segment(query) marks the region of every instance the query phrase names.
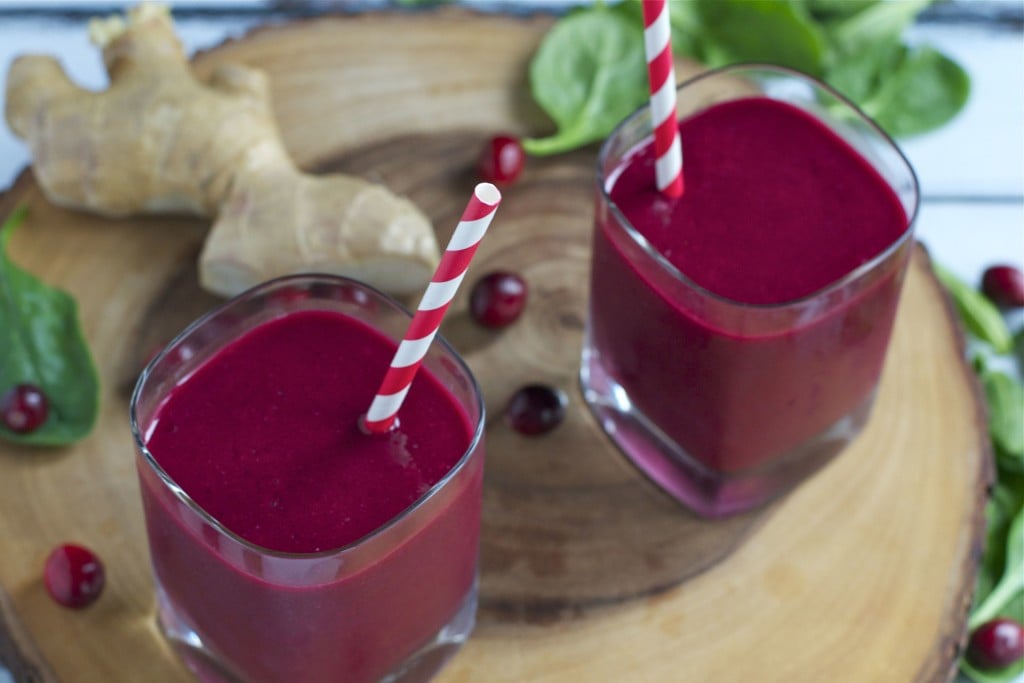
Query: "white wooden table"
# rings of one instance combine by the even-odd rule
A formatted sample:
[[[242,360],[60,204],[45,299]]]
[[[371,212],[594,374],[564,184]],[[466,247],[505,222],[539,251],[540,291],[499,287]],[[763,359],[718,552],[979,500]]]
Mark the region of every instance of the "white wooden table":
[[[970,282],[977,282],[986,265],[1008,262],[1024,269],[1024,0],[997,0],[988,3],[961,0],[960,7],[989,16],[1010,15],[1010,19],[997,22],[990,19],[950,16],[950,8],[935,13],[912,30],[912,40],[932,43],[958,60],[972,77],[972,94],[966,109],[954,122],[937,131],[901,143],[919,176],[923,200],[917,223],[918,238],[926,244],[934,258]],[[102,88],[106,81],[100,58],[85,36],[85,18],[98,4],[103,13],[116,9],[111,3],[0,0],[0,104],[8,65],[16,55],[29,52],[57,54],[74,79],[87,87]],[[263,22],[285,20],[290,13],[314,11],[330,3],[312,1],[302,7],[276,10],[253,0],[177,0],[179,32],[189,50],[208,48]],[[26,147],[13,137],[5,125],[0,125],[0,188],[5,188],[29,162]],[[559,1],[491,2],[480,0],[470,4],[489,11],[514,8],[553,10],[564,3]],[[381,6],[382,0],[334,3],[333,9]],[[0,662],[0,683],[13,682]],[[1018,314],[1014,325],[1024,324],[1024,314]]]

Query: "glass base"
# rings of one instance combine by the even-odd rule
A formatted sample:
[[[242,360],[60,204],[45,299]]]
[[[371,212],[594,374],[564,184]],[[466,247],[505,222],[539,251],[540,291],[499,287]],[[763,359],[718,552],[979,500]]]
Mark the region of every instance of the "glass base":
[[[442,627],[436,635],[376,683],[424,683],[435,676],[468,639],[474,627],[477,608],[477,586],[476,581],[449,622]],[[271,683],[262,681],[250,681],[236,671],[205,644],[202,637],[179,613],[163,590],[157,586],[157,621],[160,629],[189,669],[201,683]],[[303,683],[297,680],[286,683]]]
[[[580,377],[584,400],[604,431],[635,467],[671,496],[702,517],[719,518],[744,512],[764,504],[786,493],[826,464],[856,437],[868,420],[875,392],[853,410],[820,433],[761,467],[737,472],[722,472],[710,468],[679,446],[632,404],[626,391],[601,365],[598,354],[585,345]]]

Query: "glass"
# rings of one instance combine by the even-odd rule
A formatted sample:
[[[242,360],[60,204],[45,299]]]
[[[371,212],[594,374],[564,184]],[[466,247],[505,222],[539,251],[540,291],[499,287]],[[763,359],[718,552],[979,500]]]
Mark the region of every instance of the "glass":
[[[409,322],[409,313],[384,295],[355,281],[327,276],[293,276],[272,281],[243,294],[192,324],[154,359],[141,375],[131,401],[131,426],[137,450],[136,459],[157,592],[159,626],[201,681],[261,683],[423,681],[432,677],[469,636],[475,621],[483,457],[483,406],[480,391],[467,366],[443,339],[434,340],[424,364],[463,408],[475,428],[470,446],[452,470],[407,510],[371,534],[343,548],[312,554],[281,553],[259,547],[237,536],[204,511],[163,470],[145,446],[154,415],[171,391],[223,346],[254,327],[292,311],[313,309],[337,311],[365,321],[398,343]]]
[[[909,254],[918,199],[917,181],[909,164],[890,138],[843,97],[811,78],[781,67],[735,66],[706,73],[678,87],[679,117],[686,118],[720,102],[755,96],[779,99],[812,114],[863,156],[893,189],[907,216],[906,230],[883,253],[827,287],[792,302],[756,306],[717,296],[691,281],[651,246],[616,206],[608,191],[627,155],[652,138],[649,110],[645,106],[625,120],[604,143],[599,155],[590,304],[583,348],[581,383],[585,400],[603,428],[629,460],[661,488],[700,515],[715,518],[748,510],[784,493],[819,469],[856,437],[868,419],[883,362]]]

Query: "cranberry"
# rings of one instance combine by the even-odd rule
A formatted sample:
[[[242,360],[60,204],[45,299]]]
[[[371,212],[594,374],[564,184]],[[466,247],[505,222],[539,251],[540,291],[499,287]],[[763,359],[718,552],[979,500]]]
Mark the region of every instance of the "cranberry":
[[[0,418],[6,428],[13,432],[21,434],[32,432],[41,426],[46,420],[49,409],[48,400],[40,388],[34,385],[25,383],[17,385],[4,394],[0,402]]]
[[[469,306],[472,317],[480,324],[488,327],[497,328],[507,326],[517,319],[525,306],[527,286],[524,280],[518,275],[508,272],[496,271],[486,275],[475,284],[471,292]]]
[[[1019,307],[1024,306],[1024,274],[1018,268],[1008,265],[996,265],[985,270],[982,280],[982,290],[990,299],[1000,306],[1007,307]]]
[[[535,384],[522,387],[510,398],[505,410],[505,416],[512,428],[525,435],[540,435],[553,429],[561,423],[565,416],[567,400],[561,391],[546,385]]]
[[[90,550],[82,546],[71,544],[64,544],[54,549],[46,560],[44,578],[45,585],[50,596],[61,605],[72,608],[83,608],[94,602],[100,595],[105,584],[105,573],[103,565],[97,556]]]
[[[486,142],[480,154],[478,161],[478,172],[483,180],[499,185],[506,185],[515,182],[523,170],[525,155],[519,139],[508,135],[498,135]]]
[[[996,618],[985,623],[975,629],[970,638],[967,650],[967,658],[970,663],[980,669],[990,670],[1004,668],[1024,658],[1024,626],[1010,618]]]

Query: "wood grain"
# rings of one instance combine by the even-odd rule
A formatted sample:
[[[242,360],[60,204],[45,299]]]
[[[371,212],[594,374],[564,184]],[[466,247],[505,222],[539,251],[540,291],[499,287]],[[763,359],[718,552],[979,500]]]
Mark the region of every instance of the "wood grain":
[[[18,621],[10,598],[0,585],[0,665],[6,668],[17,683],[43,683],[55,680],[55,676],[46,664],[31,638]]]
[[[982,505],[992,474],[978,389],[962,358],[961,335],[922,250],[914,255],[874,415],[867,430],[846,453],[793,494],[767,509],[716,524],[695,519],[639,476],[604,439],[579,399],[576,376],[588,270],[594,148],[551,160],[532,160],[522,180],[507,191],[500,215],[472,267],[479,274],[498,267],[519,270],[531,286],[526,316],[501,334],[480,330],[467,321],[463,291],[442,331],[468,359],[483,386],[489,414],[480,621],[475,637],[439,678],[443,683],[525,681],[789,681],[799,680],[933,682],[948,680],[962,639],[984,524]],[[73,448],[43,453],[0,444],[0,579],[14,608],[0,612],[0,652],[49,664],[38,679],[50,683],[183,682],[189,677],[154,628],[152,590],[123,393],[147,353],[211,303],[195,286],[194,259],[207,227],[199,221],[163,218],[104,220],[55,208],[44,201],[29,172],[0,201],[0,216],[21,200],[30,204],[31,217],[10,246],[17,262],[75,295],[104,381],[101,421],[95,434]],[[545,125],[525,92],[526,63],[552,19],[499,17],[449,10],[422,15],[378,14],[321,18],[262,30],[197,57],[197,70],[207,72],[217,63],[236,60],[269,71],[274,105],[288,147],[302,166],[324,172],[351,171],[386,184],[424,208],[444,240],[454,225],[474,181],[472,163],[480,142],[497,131],[536,132]],[[102,600],[85,612],[70,612],[50,603],[40,582],[42,561],[51,546],[67,539],[91,544],[107,561],[109,586]],[[527,440],[508,429],[499,417],[508,394],[527,380],[554,383],[571,395],[568,421],[547,437]],[[42,658],[33,659],[24,634],[32,634]]]

